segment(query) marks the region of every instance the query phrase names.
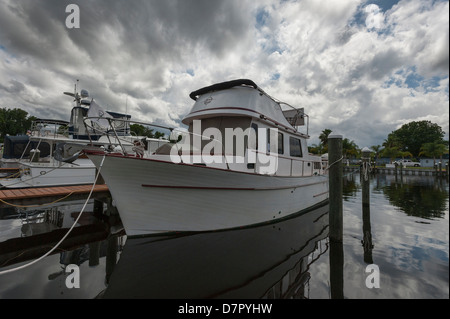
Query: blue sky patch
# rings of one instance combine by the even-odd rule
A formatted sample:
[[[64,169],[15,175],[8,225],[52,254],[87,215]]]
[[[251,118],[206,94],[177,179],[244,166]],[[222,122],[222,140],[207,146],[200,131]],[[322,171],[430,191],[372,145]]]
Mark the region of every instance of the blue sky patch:
[[[186,72],[187,73],[192,76],[196,75],[195,74],[194,70],[192,69],[187,69]]]
[[[270,17],[269,13],[263,8],[259,8],[256,14],[256,28],[259,30],[264,26],[266,25],[268,20]]]

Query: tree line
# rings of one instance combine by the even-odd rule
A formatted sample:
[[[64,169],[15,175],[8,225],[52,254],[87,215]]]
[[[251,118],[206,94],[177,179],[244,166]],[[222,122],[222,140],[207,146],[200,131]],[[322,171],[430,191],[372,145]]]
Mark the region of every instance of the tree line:
[[[29,116],[27,112],[21,109],[17,108],[12,109],[0,108],[0,142],[2,142],[7,134],[12,135],[24,135],[30,128],[33,121],[37,120],[37,118],[33,116]]]
[[[32,122],[38,119],[38,118],[34,116],[30,116],[27,112],[19,108],[10,109],[4,108],[0,108],[0,142],[4,141],[4,137],[8,134],[12,136],[19,135],[25,135],[31,127]],[[139,124],[131,124],[130,127],[131,131],[135,133],[138,136],[146,136],[152,138],[157,138],[164,137],[164,133],[150,129]]]
[[[449,147],[449,142],[443,139],[445,134],[440,126],[430,121],[413,121],[403,125],[398,129],[389,133],[387,137],[381,145],[373,145],[370,147],[373,152],[373,156],[375,160],[381,157],[389,158],[391,162],[397,158],[416,158],[424,156],[432,158],[435,160],[443,155],[448,153]],[[324,129],[319,136],[320,143],[312,145],[308,150],[314,154],[323,154],[328,152],[328,137],[333,130],[328,129]],[[354,141],[344,138],[343,141],[343,156],[348,159],[358,158],[361,154],[361,150]]]
[[[372,145],[373,155],[375,159],[382,157],[390,158],[391,161],[397,158],[416,158],[424,156],[436,159],[448,153],[449,146],[449,142],[444,139],[444,132],[440,126],[430,121],[412,121],[391,132],[381,145]],[[17,108],[12,109],[0,108],[0,141],[3,141],[6,134],[13,135],[18,135],[25,134],[30,128],[33,121],[37,120],[35,116],[30,116],[27,112],[21,109]],[[319,137],[320,143],[311,145],[308,150],[314,154],[323,154],[328,152],[328,137],[333,130],[327,128],[322,131]],[[361,150],[352,139],[343,138],[343,154],[345,158],[350,159],[360,158]],[[154,138],[164,137],[164,133],[158,132],[138,124],[134,124],[129,127],[137,136],[146,136]]]

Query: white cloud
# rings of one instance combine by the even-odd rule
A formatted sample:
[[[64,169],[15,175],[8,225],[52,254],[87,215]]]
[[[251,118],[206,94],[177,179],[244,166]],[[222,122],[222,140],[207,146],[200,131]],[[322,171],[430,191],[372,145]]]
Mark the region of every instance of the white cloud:
[[[365,13],[366,12],[367,16],[365,20],[366,27],[369,29],[382,29],[384,25],[384,14],[376,4],[368,4],[364,9]]]
[[[314,0],[290,1],[266,0],[262,1],[212,0],[136,1],[131,2],[96,0],[89,3],[80,2],[80,29],[66,29],[65,24],[65,7],[74,1],[18,1],[0,0],[0,107],[20,107],[38,117],[58,117],[68,120],[71,102],[61,92],[72,90],[76,79],[107,109],[122,112],[128,109],[134,119],[176,125],[191,107],[190,92],[207,85],[236,78],[250,78],[271,95],[290,104],[303,107],[310,116],[310,133],[315,143],[322,129],[329,128],[356,142],[360,147],[381,144],[388,133],[409,121],[427,119],[439,124],[448,135],[448,95],[449,26],[448,1],[401,1],[387,9],[373,3],[356,0],[318,2]]]

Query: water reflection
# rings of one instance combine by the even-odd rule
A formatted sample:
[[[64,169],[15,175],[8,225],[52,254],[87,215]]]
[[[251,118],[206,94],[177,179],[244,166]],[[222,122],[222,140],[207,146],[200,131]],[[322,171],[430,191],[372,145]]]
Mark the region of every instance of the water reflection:
[[[328,235],[328,205],[297,217],[274,224],[251,228],[227,231],[203,233],[174,237],[153,237],[128,239],[118,262],[111,277],[107,288],[102,296],[106,298],[285,298],[308,298],[306,287],[311,275],[308,271],[311,263],[327,251],[328,245],[325,240]]]
[[[346,174],[343,180],[343,199],[344,201],[348,201],[349,199],[354,198],[360,189],[360,185],[357,181],[357,174],[359,174],[359,170],[355,173],[350,173]]]
[[[448,184],[446,180],[429,176],[419,176],[371,175],[366,186],[361,175],[346,176],[350,180],[344,183],[344,192],[352,194],[344,204],[344,221],[344,251],[346,268],[343,275],[345,284],[344,294],[346,298],[448,298]],[[370,289],[365,285],[368,276],[366,267],[371,264],[377,265],[380,271],[381,289]],[[371,195],[365,206],[365,191]],[[349,185],[349,189],[345,190],[345,185]],[[353,195],[354,189],[359,189]]]
[[[407,215],[428,219],[439,218],[443,218],[447,210],[448,196],[448,190],[445,189],[443,180],[439,178],[428,178],[421,176],[404,176],[401,178],[390,175],[381,175],[376,177],[378,178],[378,189],[381,190],[386,197],[393,206],[397,207]]]
[[[328,241],[328,205],[288,220],[255,228],[174,236],[159,236],[136,239],[126,238],[123,232],[116,232],[114,218],[94,213],[95,202],[90,202],[80,222],[57,251],[33,266],[7,275],[0,275],[0,298],[231,298],[448,298],[448,182],[433,177],[415,176],[374,175],[370,177],[370,187],[366,188],[358,172],[344,179],[344,242],[335,244]],[[84,200],[63,202],[51,207],[26,209],[8,208],[0,209],[0,271],[26,263],[46,253],[67,231],[78,215]],[[381,289],[368,289],[365,284],[367,276],[365,269],[368,264],[377,264],[381,272]],[[71,263],[80,267],[81,289],[68,289],[64,283],[67,276],[66,268]],[[363,204],[363,192],[367,189],[371,193],[368,205]],[[107,215],[114,210],[105,204]]]

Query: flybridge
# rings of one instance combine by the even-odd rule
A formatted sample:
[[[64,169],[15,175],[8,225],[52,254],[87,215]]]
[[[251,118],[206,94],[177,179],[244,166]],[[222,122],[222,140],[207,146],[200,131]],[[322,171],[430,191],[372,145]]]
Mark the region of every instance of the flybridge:
[[[278,101],[271,97],[255,84],[252,80],[244,79],[229,81],[216,84],[193,91],[189,96],[196,101],[189,114],[181,121],[188,126],[194,118],[198,119],[222,116],[248,116],[254,118],[258,118],[270,122],[274,125],[283,128],[292,132],[299,133],[296,127],[305,125],[305,118],[309,117],[304,112],[304,108],[296,108],[286,103]],[[308,122],[306,136],[308,135]]]

